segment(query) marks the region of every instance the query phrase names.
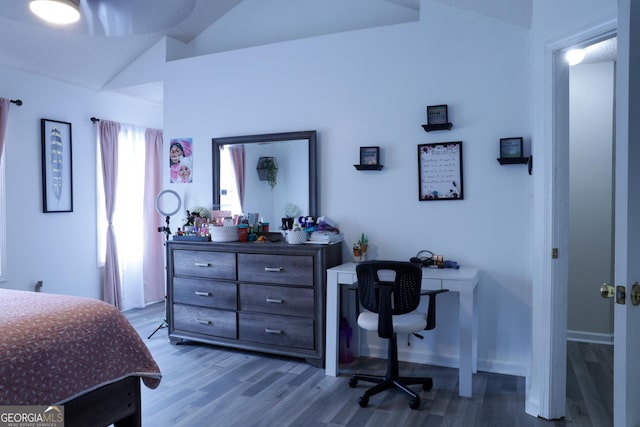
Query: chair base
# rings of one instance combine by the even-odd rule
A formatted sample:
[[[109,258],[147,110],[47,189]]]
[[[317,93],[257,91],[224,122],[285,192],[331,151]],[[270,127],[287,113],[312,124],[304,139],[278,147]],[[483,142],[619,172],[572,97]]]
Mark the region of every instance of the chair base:
[[[367,390],[358,400],[359,405],[364,408],[368,405],[369,399],[372,396],[388,389],[395,389],[404,393],[409,399],[409,406],[413,409],[419,408],[420,404],[420,396],[408,387],[410,385],[421,384],[424,391],[432,390],[433,384],[432,378],[424,377],[402,377],[390,378],[387,376],[376,376],[361,374],[354,374],[349,382],[349,386],[353,388],[357,386],[359,380],[377,384]]]
[[[408,385],[421,384],[424,391],[432,390],[433,384],[432,378],[426,377],[400,377],[397,350],[397,338],[395,332],[392,337],[388,339],[388,348],[387,371],[386,376],[376,376],[364,374],[354,374],[349,382],[349,386],[354,388],[360,380],[377,384],[368,390],[359,398],[358,402],[362,408],[368,406],[369,397],[389,389],[396,389],[401,391],[410,399],[409,406],[413,409],[417,409],[420,405],[420,396],[412,390],[408,388]]]

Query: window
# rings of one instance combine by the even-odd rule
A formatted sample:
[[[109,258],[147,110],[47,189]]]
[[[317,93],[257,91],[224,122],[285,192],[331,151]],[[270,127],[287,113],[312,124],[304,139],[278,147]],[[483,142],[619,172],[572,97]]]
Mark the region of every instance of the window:
[[[145,128],[122,124],[119,135],[118,168],[117,194],[113,219],[113,225],[116,236],[124,309],[144,306],[144,298],[142,273],[143,239],[142,227],[146,226],[143,220],[143,209],[145,173]],[[98,143],[97,148],[97,186],[98,244],[99,266],[104,267],[106,252],[106,235],[107,225],[104,198],[104,191],[100,147]]]

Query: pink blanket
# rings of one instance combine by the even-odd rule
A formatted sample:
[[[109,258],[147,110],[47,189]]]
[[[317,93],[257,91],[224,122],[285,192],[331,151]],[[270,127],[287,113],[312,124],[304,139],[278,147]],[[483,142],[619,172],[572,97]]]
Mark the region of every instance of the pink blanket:
[[[161,373],[145,344],[126,318],[114,307],[106,303],[88,298],[0,289],[0,405],[38,405],[61,404],[81,394],[130,376],[140,376],[147,387],[155,388],[160,384]]]

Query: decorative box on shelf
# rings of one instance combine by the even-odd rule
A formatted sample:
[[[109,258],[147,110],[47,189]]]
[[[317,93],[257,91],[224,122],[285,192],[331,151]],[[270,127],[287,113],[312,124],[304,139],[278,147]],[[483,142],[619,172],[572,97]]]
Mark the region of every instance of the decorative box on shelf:
[[[509,138],[500,138],[500,156],[497,160],[501,165],[512,164],[526,164],[529,162],[529,158],[523,156],[523,137],[513,137]]]
[[[441,105],[435,105],[427,107],[427,124],[423,124],[422,126],[425,131],[426,132],[442,130],[450,130],[453,125],[449,122],[448,115],[448,107],[445,103]]]
[[[369,147],[360,147],[360,163],[353,166],[358,170],[380,170],[384,167],[380,162],[380,148],[376,146]]]

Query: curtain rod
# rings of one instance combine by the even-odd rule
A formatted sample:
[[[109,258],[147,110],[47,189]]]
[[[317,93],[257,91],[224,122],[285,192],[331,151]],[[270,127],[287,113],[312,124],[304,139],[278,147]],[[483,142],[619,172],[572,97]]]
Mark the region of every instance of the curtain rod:
[[[123,125],[138,127],[147,129],[160,130],[160,131],[163,129],[148,128],[150,127],[139,125],[134,124],[120,123]],[[101,119],[95,117],[91,117],[90,120],[94,123],[101,121]]]
[[[16,104],[17,106],[21,106],[23,103],[24,102],[20,99],[15,99],[17,100],[10,100],[10,102]]]

